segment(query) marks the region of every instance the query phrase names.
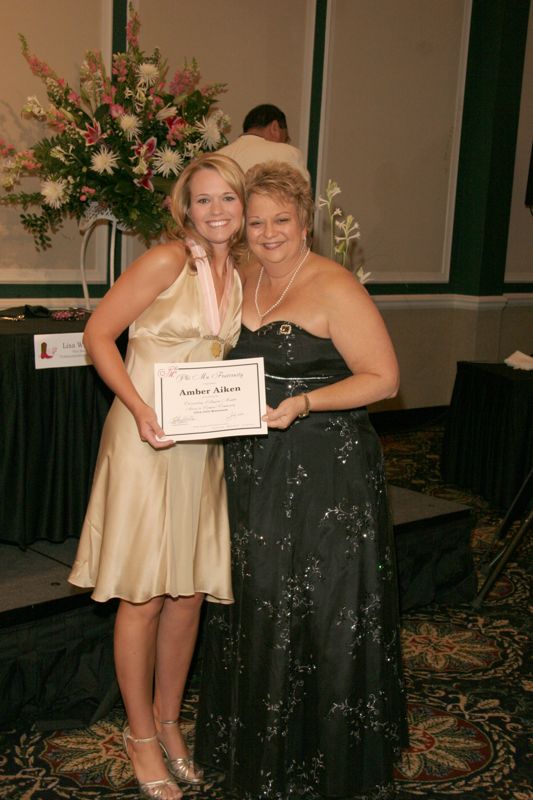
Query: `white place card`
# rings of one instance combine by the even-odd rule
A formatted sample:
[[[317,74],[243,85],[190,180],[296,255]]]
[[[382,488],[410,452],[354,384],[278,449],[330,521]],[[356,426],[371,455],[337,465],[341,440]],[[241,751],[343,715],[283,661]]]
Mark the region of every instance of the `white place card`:
[[[34,334],[35,369],[42,369],[81,366],[86,366],[92,363],[82,342],[83,332],[79,332],[48,334]]]

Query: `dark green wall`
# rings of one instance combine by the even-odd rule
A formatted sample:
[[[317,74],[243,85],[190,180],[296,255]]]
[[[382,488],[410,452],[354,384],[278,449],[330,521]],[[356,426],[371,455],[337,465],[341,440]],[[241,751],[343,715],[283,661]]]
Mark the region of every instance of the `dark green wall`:
[[[459,166],[451,266],[450,291],[472,295],[498,295],[505,291],[504,276],[521,90],[530,0],[474,0],[472,14]],[[521,291],[531,291],[533,284],[522,285]]]

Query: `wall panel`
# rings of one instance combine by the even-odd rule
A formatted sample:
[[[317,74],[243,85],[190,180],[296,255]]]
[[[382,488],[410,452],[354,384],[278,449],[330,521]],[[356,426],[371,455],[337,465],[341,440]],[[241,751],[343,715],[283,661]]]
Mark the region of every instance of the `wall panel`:
[[[336,179],[342,188],[341,205],[345,212],[352,212],[361,225],[361,245],[366,269],[372,273],[372,282],[394,283],[411,282],[445,283],[448,277],[455,185],[470,12],[468,0],[402,0],[402,4],[394,0],[334,0],[330,3],[328,49],[319,186],[323,190],[328,178]]]
[[[28,96],[35,95],[46,108],[48,104],[44,86],[41,80],[33,76],[21,53],[17,33],[25,34],[31,52],[47,63],[77,91],[79,84],[79,67],[86,49],[95,49],[110,57],[111,27],[111,3],[105,0],[89,3],[78,0],[46,0],[45,4],[38,0],[17,0],[17,3],[3,3],[1,38],[3,60],[0,75],[0,136],[19,149],[31,146],[39,139],[52,134],[44,125],[21,118],[20,111]],[[44,284],[78,282],[78,267],[81,237],[74,222],[67,222],[53,238],[53,247],[42,252],[36,250],[32,237],[20,226],[18,209],[0,207],[0,283],[17,284]],[[91,246],[87,259],[89,279],[93,281],[106,280],[106,233],[95,237],[96,248]],[[38,189],[38,183],[25,179],[24,190]]]

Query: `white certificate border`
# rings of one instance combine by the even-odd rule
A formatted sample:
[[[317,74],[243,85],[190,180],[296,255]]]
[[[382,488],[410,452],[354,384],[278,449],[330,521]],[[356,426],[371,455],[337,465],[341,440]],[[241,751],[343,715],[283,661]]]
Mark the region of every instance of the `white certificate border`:
[[[165,434],[166,439],[176,441],[187,441],[217,439],[225,437],[268,434],[268,428],[262,417],[266,410],[266,393],[264,377],[264,357],[255,358],[200,362],[159,362],[154,365],[155,377],[156,409],[162,429],[164,429],[163,386],[164,378],[157,375],[159,369],[172,367],[178,372],[189,372],[197,370],[235,369],[235,367],[255,368],[255,376],[257,387],[257,395],[259,403],[257,410],[257,424],[252,426],[214,429],[176,434]]]

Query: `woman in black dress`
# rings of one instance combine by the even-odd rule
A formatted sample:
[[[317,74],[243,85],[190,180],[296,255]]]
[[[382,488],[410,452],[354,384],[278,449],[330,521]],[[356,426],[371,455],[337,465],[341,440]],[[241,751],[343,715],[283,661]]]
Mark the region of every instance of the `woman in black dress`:
[[[363,286],[345,268],[309,250],[306,242],[314,208],[307,182],[291,167],[273,162],[256,166],[247,173],[247,237],[252,259],[241,273],[244,291],[242,332],[231,357],[264,356],[266,371],[269,436],[230,440],[225,461],[232,542],[234,607],[209,608],[205,628],[204,666],[196,739],[197,760],[225,772],[228,786],[245,800],[304,798],[387,798],[393,794],[392,765],[407,737],[401,667],[394,547],[380,444],[364,406],[396,394],[399,380],[397,361],[382,318]]]

